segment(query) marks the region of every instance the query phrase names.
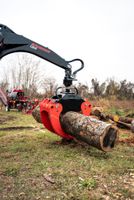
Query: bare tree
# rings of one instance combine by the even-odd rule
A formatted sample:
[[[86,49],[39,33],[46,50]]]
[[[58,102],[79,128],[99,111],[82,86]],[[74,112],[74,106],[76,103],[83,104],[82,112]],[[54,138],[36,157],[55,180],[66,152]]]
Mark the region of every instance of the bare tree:
[[[3,72],[4,75],[2,83],[6,82],[9,83],[9,87],[12,88],[20,88],[24,89],[26,95],[34,96],[33,95],[38,92],[38,87],[39,89],[43,78],[42,72],[41,74],[39,66],[40,65],[40,61],[34,59],[34,57],[28,54],[29,55],[23,54],[21,54],[16,57],[18,58],[11,62],[8,68],[8,69],[11,69],[5,72],[3,68]],[[8,79],[8,82],[7,81]]]
[[[89,88],[87,84],[83,84],[79,82],[77,87],[79,94],[82,98],[89,98]]]
[[[124,81],[120,81],[120,86],[118,92],[118,98],[121,99],[133,99],[134,97],[134,83],[128,82],[126,81],[128,80],[122,80]]]
[[[46,77],[48,78],[44,79],[44,82],[43,80],[41,87],[42,85],[42,91],[45,95],[47,97],[52,97],[54,94],[56,90],[57,86],[56,80],[52,77]]]
[[[4,80],[0,82],[0,88],[4,91],[6,91],[8,88],[9,84],[7,80]]]
[[[105,94],[106,97],[115,96],[117,96],[119,88],[119,83],[115,81],[115,80],[111,78],[112,79],[108,79],[107,81],[107,85],[106,89]]]
[[[96,78],[91,80],[93,93],[94,96],[103,96],[104,95],[106,83],[105,82],[101,84],[99,82]]]

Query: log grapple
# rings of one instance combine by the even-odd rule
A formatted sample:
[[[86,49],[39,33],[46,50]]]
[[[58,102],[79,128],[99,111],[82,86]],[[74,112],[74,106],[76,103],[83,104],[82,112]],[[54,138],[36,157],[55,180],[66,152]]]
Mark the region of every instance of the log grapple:
[[[54,97],[51,99],[44,99],[40,104],[40,110],[41,118],[42,122],[47,129],[54,133],[55,133],[60,136],[67,139],[72,139],[73,137],[66,133],[64,131],[61,126],[60,121],[60,116],[61,118],[63,114],[69,111],[81,112],[82,114],[86,115],[90,115],[91,109],[91,105],[89,101],[85,100],[84,100],[78,95],[71,93],[67,93],[61,98],[59,98],[58,95]]]
[[[81,112],[81,113],[85,115],[89,115],[91,110],[91,105],[88,101],[81,98],[78,94],[78,92],[76,88],[72,86],[72,82],[76,80],[76,75],[84,66],[84,62],[80,59],[75,59],[68,61],[65,60],[48,48],[41,45],[21,35],[16,34],[16,33],[6,26],[1,24],[0,25],[0,59],[5,56],[11,53],[20,52],[27,52],[33,54],[50,62],[65,70],[65,75],[63,81],[64,88],[62,87],[61,87],[56,90],[56,94],[50,99],[44,99],[40,104],[40,111],[42,122],[47,129],[55,133],[64,138],[70,139],[73,137],[63,131],[60,122],[60,117],[65,113],[69,111]],[[72,72],[72,63],[74,62],[81,63],[80,67],[76,70]],[[59,90],[63,90],[60,93]]]
[[[48,99],[44,99],[40,104],[40,110],[39,117],[46,128],[52,132],[55,133],[61,137],[66,139],[71,140],[75,137],[77,139],[104,151],[110,151],[113,147],[118,138],[118,130],[111,125],[98,120],[89,116],[91,110],[91,106],[90,102],[80,97],[77,90],[75,87],[72,87],[72,82],[76,80],[76,75],[84,66],[84,62],[80,59],[75,59],[68,61],[65,60],[54,52],[48,48],[41,45],[21,35],[17,34],[5,25],[0,24],[0,59],[5,56],[11,53],[18,52],[27,52],[35,55],[65,70],[65,75],[63,81],[64,86],[57,89],[55,94],[52,98]],[[73,62],[80,64],[76,70],[72,72]],[[33,112],[37,109],[35,108]]]

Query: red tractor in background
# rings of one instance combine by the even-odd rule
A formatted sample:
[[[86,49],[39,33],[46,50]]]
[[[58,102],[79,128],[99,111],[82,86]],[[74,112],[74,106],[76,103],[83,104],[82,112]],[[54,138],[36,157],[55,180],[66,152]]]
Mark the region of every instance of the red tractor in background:
[[[7,100],[8,104],[7,107],[7,111],[10,111],[10,109],[18,109],[16,110],[21,111],[27,107],[28,99],[28,97],[24,96],[24,91],[20,89],[14,89],[10,92],[7,91]]]
[[[18,111],[22,111],[26,113],[30,114],[34,108],[38,105],[39,102],[38,99],[30,100],[30,98],[26,96],[25,97],[24,90],[18,89],[14,89],[10,92],[7,91],[7,104],[6,111],[10,111],[10,109],[17,109]]]

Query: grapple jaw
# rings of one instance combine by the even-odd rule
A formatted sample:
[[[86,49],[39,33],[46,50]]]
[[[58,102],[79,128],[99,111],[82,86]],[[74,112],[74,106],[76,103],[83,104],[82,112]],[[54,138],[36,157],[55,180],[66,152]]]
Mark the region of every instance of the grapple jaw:
[[[85,100],[84,100],[78,95],[72,94],[68,93],[70,94],[65,94],[64,98],[58,99],[55,97],[51,99],[44,99],[40,104],[40,109],[41,119],[44,126],[50,131],[58,135],[63,138],[68,139],[72,139],[74,138],[67,133],[65,133],[61,126],[60,121],[60,119],[65,112],[71,111],[80,112],[85,115],[90,115],[91,109],[91,105],[89,101]]]

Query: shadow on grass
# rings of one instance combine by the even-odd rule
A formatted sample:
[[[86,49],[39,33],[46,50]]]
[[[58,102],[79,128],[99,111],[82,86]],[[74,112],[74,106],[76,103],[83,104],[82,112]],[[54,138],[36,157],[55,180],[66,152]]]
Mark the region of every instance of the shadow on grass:
[[[100,160],[103,158],[103,159],[107,159],[111,158],[111,156],[109,152],[105,152],[95,148],[96,147],[89,146],[89,145],[85,143],[81,143],[74,141],[67,141],[69,142],[65,141],[61,140],[62,141],[58,140],[60,141],[55,141],[50,144],[51,146],[51,148],[63,148],[63,150],[64,152],[66,148],[67,150],[67,151],[72,149],[80,155],[83,154],[83,156],[87,156],[94,157]]]

